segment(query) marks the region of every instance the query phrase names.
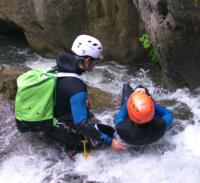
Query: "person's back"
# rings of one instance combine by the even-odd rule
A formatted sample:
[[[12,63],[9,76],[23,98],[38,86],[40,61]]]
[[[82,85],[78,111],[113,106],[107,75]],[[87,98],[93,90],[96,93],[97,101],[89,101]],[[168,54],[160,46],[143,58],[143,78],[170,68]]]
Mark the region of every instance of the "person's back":
[[[165,133],[165,132],[170,126],[172,122],[173,118],[171,111],[155,103],[149,94],[147,89],[139,85],[134,91],[129,85],[125,84],[123,90],[123,94],[122,98],[123,100],[123,104],[115,119],[115,123],[116,129],[119,135],[123,140],[129,144],[136,145],[143,145],[151,143],[156,141],[162,137]]]
[[[111,146],[113,150],[117,151],[121,151],[125,149],[120,141],[113,139],[113,136],[97,129],[93,125],[89,123],[89,116],[87,103],[87,87],[85,83],[81,79],[77,77],[64,77],[58,79],[55,93],[56,93],[55,115],[56,118],[61,122],[61,126],[64,126],[63,131],[68,126],[73,127],[77,133],[97,141]],[[70,73],[74,73],[79,75],[86,71],[92,70],[98,60],[102,59],[102,46],[100,42],[96,38],[86,35],[81,35],[76,38],[72,46],[72,50],[74,54],[65,53],[58,55],[57,60],[57,66],[58,72]],[[49,135],[56,139],[72,145],[74,144],[73,141],[68,141],[65,137],[65,133],[61,132],[61,128],[57,129],[55,128]]]
[[[122,123],[119,123],[116,127],[117,133],[121,136],[119,137],[128,143],[128,144],[137,145],[143,145],[151,143],[156,141],[165,134],[165,123],[159,118],[153,119],[150,124],[145,125],[141,125],[133,124],[129,118],[125,118],[127,119]]]
[[[56,95],[55,99],[54,116],[59,119],[59,121],[73,120],[70,115],[71,113],[70,98],[75,95],[78,94],[80,95],[81,93],[86,95],[87,91],[87,89],[86,85],[81,79],[74,77],[62,77],[57,79],[56,89],[55,93]],[[78,64],[79,63],[75,61],[75,55],[66,53],[63,53],[57,56],[57,66],[58,72],[70,73],[81,74],[83,71],[79,69]]]
[[[57,65],[56,69],[59,75],[56,81],[54,97],[55,97],[54,112],[53,119],[47,124],[42,121],[30,122],[20,122],[18,126],[22,125],[30,129],[29,131],[35,131],[33,126],[37,128],[38,124],[42,123],[40,130],[44,132],[55,140],[61,143],[66,145],[66,148],[73,149],[76,145],[80,145],[83,150],[83,145],[82,140],[87,138],[107,145],[111,146],[112,150],[117,151],[123,151],[125,148],[121,141],[113,138],[113,128],[108,127],[112,133],[106,133],[107,131],[101,125],[101,128],[95,128],[89,121],[87,94],[87,86],[82,80],[80,76],[83,72],[87,71],[91,71],[95,65],[102,57],[102,46],[99,40],[91,36],[87,35],[79,35],[75,40],[72,45],[71,54],[67,53],[63,53],[58,55],[57,60]],[[41,101],[43,96],[41,94]]]

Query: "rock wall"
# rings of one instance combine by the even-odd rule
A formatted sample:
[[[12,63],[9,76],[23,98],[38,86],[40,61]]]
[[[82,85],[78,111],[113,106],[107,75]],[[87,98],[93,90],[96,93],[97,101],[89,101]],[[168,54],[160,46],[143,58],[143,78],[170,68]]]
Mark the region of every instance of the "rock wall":
[[[129,63],[143,59],[144,51],[138,42],[139,28],[139,20],[137,12],[132,0],[63,0],[18,0],[16,4],[16,0],[0,0],[0,20],[9,21],[15,23],[18,27],[22,28],[29,43],[33,48],[43,56],[52,57],[57,53],[66,49],[70,49],[72,42],[77,35],[85,33],[95,36],[101,40],[104,46],[105,58],[118,60],[123,63]]]
[[[200,1],[198,0],[133,0],[143,21],[146,29],[148,33],[152,38],[153,44],[157,51],[160,61],[163,70],[170,80],[173,85],[174,83],[176,87],[188,86],[191,88],[197,88],[200,84],[200,80],[198,75],[200,68],[199,61],[200,63],[200,51],[199,53],[200,45]]]
[[[5,65],[0,65],[0,79],[1,77],[0,84],[0,91],[3,95],[3,99],[13,105],[16,94],[17,87],[16,78],[23,73],[31,69],[21,66],[12,66],[4,64]],[[101,112],[107,110],[107,109],[112,110],[119,108],[121,100],[120,96],[114,96],[113,94],[105,92],[97,88],[92,87],[88,87],[89,98],[90,104],[90,108],[92,112]]]
[[[194,89],[200,85],[200,80],[198,74],[200,67],[199,63],[200,59],[199,45],[200,39],[200,0],[107,0],[30,0],[14,0],[0,0],[0,26],[2,21],[15,23],[19,29],[24,31],[26,37],[30,45],[39,53],[44,56],[53,57],[57,53],[66,49],[70,50],[72,42],[77,35],[85,33],[93,35],[101,40],[104,46],[104,55],[106,60],[113,59],[122,63],[132,63],[141,62],[145,57],[144,50],[138,41],[138,37],[143,33],[143,25],[151,38],[158,55],[162,69],[172,85],[176,87],[182,87],[187,86]]]

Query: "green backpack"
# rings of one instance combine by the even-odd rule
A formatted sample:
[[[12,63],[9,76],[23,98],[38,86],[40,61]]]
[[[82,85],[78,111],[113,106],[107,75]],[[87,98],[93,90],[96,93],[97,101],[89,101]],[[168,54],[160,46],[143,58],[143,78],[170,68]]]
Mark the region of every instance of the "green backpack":
[[[81,78],[78,74],[72,73],[59,73],[56,71],[50,70],[52,71],[46,71],[43,69],[33,69],[21,75],[17,78],[17,92],[15,102],[15,117],[18,121],[29,122],[38,122],[52,119],[52,123],[54,118],[53,114],[54,104],[55,99],[54,92],[56,84],[56,81],[58,77],[75,77],[81,79]]]

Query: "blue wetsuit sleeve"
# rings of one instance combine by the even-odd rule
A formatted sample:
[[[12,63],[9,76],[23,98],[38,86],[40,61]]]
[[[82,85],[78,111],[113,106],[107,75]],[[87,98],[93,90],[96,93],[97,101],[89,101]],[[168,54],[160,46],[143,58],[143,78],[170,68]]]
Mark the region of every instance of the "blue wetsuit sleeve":
[[[78,93],[74,95],[70,98],[71,111],[72,111],[73,122],[76,124],[81,122],[83,121],[87,121],[88,117],[88,113],[86,103],[87,97],[87,93],[85,92],[81,92],[79,93]]]
[[[105,143],[110,144],[111,144],[112,140],[112,138],[96,129],[94,126],[88,123],[88,112],[86,103],[87,97],[87,93],[85,92],[81,92],[74,95],[70,98],[70,102],[72,114],[73,120],[77,130],[88,137],[97,140],[101,141],[102,139]]]
[[[171,111],[164,107],[159,105],[160,104],[155,104],[155,116],[157,117],[161,117],[164,121],[166,124],[166,130],[168,130],[171,126],[173,119],[173,115]]]
[[[126,119],[128,115],[128,113],[126,105],[127,102],[125,102],[120,109],[120,110],[117,114],[114,121],[115,123],[115,127],[117,125]]]

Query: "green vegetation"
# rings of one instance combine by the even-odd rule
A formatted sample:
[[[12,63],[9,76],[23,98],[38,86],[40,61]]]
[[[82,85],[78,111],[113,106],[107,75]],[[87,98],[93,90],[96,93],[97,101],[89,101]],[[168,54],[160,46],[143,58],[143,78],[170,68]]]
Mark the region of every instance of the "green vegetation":
[[[142,44],[144,48],[148,51],[149,55],[150,58],[153,64],[155,64],[159,63],[159,62],[155,49],[152,44],[150,37],[149,38],[148,34],[143,34],[139,39],[139,40]]]
[[[192,0],[193,5],[196,7],[199,5],[200,0]]]

